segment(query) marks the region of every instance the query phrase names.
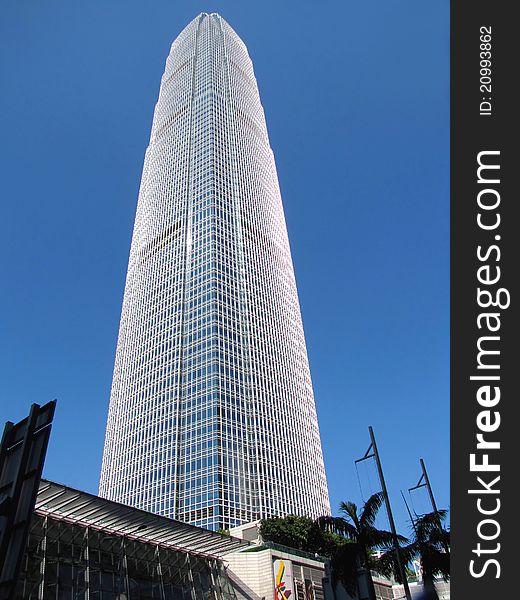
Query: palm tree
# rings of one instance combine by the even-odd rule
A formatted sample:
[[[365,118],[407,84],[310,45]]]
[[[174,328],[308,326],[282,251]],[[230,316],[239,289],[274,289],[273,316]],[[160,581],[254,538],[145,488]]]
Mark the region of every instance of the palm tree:
[[[333,594],[335,599],[337,598],[336,593],[338,583],[341,582],[349,595],[355,596],[358,589],[358,569],[360,564],[358,547],[356,543],[345,539],[340,536],[336,536],[342,540],[337,543],[330,556],[331,581]]]
[[[450,530],[444,528],[443,523],[447,515],[447,510],[441,510],[424,515],[412,521],[414,538],[411,543],[401,549],[401,554],[406,564],[418,557],[421,565],[423,584],[423,600],[439,600],[434,584],[435,577],[441,576],[447,582],[450,576]],[[401,582],[399,572],[396,568],[394,550],[388,550],[380,559],[380,564],[379,568],[383,574],[388,575],[393,574],[397,581]]]
[[[378,512],[384,501],[384,495],[382,491],[371,496],[360,511],[354,502],[341,502],[340,507],[341,517],[334,517],[326,516],[318,518],[318,524],[328,530],[341,535],[350,543],[343,545],[332,559],[332,569],[336,568],[337,578],[348,588],[352,589],[353,585],[352,577],[356,577],[356,563],[348,565],[348,560],[352,561],[353,550],[360,566],[365,570],[370,600],[376,600],[374,584],[372,578],[371,569],[377,568],[378,563],[373,560],[372,551],[387,548],[394,543],[394,538],[391,532],[378,529],[374,525]],[[397,536],[400,543],[404,543],[409,540],[401,536]],[[350,547],[353,542],[355,548]]]

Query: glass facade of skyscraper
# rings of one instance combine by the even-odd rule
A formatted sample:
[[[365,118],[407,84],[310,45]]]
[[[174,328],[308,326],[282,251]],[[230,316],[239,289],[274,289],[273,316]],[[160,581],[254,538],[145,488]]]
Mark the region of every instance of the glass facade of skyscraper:
[[[202,14],[187,26],[172,45],[162,80],[145,160],[130,255],[116,355],[99,495],[207,528],[225,528],[264,517],[293,514],[316,516],[330,511],[320,439],[297,292],[275,164],[253,68],[245,45],[219,14]]]

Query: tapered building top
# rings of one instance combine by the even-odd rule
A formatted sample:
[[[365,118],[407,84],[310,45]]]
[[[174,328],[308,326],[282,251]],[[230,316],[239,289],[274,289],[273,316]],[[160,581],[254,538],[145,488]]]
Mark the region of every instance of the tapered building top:
[[[245,45],[223,18],[203,13],[189,24],[174,41],[166,63],[145,160],[130,255],[116,355],[100,485],[101,496],[209,528],[227,528],[260,518],[290,514],[321,515],[330,511],[320,438],[293,268],[275,165],[253,68]]]

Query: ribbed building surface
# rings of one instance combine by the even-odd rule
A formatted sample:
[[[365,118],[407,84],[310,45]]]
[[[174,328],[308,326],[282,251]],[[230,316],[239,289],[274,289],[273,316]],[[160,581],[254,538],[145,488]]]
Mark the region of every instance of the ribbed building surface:
[[[100,485],[100,496],[209,528],[227,528],[259,518],[289,514],[317,516],[330,510],[320,439],[294,273],[274,160],[251,61],[244,43],[218,14],[201,14],[186,27],[172,45],[162,80],[145,160],[130,255],[116,355]]]

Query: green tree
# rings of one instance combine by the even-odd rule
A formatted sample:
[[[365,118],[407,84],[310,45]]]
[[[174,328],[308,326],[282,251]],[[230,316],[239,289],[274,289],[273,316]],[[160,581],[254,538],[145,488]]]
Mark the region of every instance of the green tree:
[[[356,589],[357,577],[357,547],[343,536],[322,525],[319,519],[315,521],[307,517],[290,515],[283,518],[277,518],[265,519],[260,522],[260,535],[264,541],[271,542],[312,553],[316,553],[330,559],[331,568],[333,590],[339,580],[343,583],[348,592],[352,592]]]
[[[435,578],[441,576],[446,582],[450,577],[450,530],[444,528],[443,524],[447,515],[447,510],[435,511],[413,520],[413,540],[401,549],[401,553],[404,562],[409,563],[418,558],[421,564],[424,595],[424,600],[439,600],[434,583]],[[401,583],[399,573],[396,567],[395,550],[391,549],[381,556],[379,569],[386,575],[394,575],[395,579]]]
[[[264,519],[260,521],[260,535],[264,541],[271,542],[312,553],[317,553],[324,556],[329,556],[334,548],[336,542],[334,534],[324,530],[312,519],[308,517],[290,515],[282,518],[276,518]]]
[[[393,533],[375,528],[375,520],[384,500],[383,492],[371,495],[360,511],[354,502],[341,502],[340,507],[341,517],[324,516],[319,518],[317,522],[324,530],[343,536],[352,546],[340,546],[332,558],[332,569],[336,571],[336,579],[342,582],[349,592],[357,582],[357,565],[365,570],[369,596],[371,600],[376,600],[375,590],[371,570],[378,570],[378,562],[374,560],[373,551],[385,549],[393,544]],[[397,540],[401,543],[407,542],[407,539],[399,535]]]

